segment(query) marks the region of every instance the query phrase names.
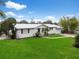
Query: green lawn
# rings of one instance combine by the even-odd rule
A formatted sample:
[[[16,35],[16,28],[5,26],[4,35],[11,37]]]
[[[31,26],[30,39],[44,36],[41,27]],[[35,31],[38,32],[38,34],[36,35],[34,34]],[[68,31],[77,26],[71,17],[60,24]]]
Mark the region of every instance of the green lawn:
[[[1,40],[0,43],[0,59],[79,59],[79,49],[73,47],[72,45],[74,42],[75,41],[71,38],[67,38],[57,39],[50,39],[46,38],[48,39],[42,38],[26,38],[28,39],[20,40]],[[52,36],[51,38],[53,38]]]

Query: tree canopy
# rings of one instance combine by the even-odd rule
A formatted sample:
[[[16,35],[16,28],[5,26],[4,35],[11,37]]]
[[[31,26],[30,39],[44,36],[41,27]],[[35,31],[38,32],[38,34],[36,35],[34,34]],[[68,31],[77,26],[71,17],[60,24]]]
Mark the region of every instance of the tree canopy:
[[[77,21],[76,17],[68,18],[70,17],[65,17],[61,18],[61,19],[59,23],[60,23],[60,24],[63,28],[65,32],[75,33],[74,32],[74,31],[78,26],[78,19]]]
[[[51,20],[47,20],[47,21],[42,22],[45,24],[52,24],[52,21]]]
[[[26,23],[29,23],[25,20],[21,20],[20,23],[28,24]]]
[[[5,14],[1,9],[0,12],[0,18],[5,18]]]
[[[11,28],[12,29],[13,24],[16,24],[16,19],[12,17],[8,18],[2,22],[1,26],[2,26],[1,30],[5,32],[5,34],[8,34],[8,32]]]

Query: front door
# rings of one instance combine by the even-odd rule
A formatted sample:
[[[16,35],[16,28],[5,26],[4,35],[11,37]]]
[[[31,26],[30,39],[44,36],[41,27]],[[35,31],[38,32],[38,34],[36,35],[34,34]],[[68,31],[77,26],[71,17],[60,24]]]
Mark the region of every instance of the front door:
[[[38,32],[40,33],[40,28],[38,28]]]

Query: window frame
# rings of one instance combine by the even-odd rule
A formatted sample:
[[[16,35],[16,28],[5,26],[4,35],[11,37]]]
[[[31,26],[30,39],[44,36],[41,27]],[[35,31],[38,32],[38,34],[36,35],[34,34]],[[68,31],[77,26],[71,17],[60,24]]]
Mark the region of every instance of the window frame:
[[[30,29],[28,27],[28,33],[30,33]]]
[[[23,29],[21,29],[21,34],[23,34]]]

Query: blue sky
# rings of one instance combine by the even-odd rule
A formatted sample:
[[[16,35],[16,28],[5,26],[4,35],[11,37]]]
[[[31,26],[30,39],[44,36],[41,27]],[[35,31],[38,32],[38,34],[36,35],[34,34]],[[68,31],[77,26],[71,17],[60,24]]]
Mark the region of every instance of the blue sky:
[[[48,19],[52,19],[54,21],[58,21],[61,16],[67,16],[65,15],[72,16],[77,16],[78,18],[79,14],[79,0],[9,0],[4,3],[7,5],[3,6],[0,6],[0,9],[4,10],[6,13],[7,14],[9,14],[8,16],[11,16],[10,14],[13,14],[12,16],[13,16],[16,18],[23,18],[27,19],[32,18],[39,18],[37,20],[43,19],[42,20],[47,18]],[[9,5],[12,4],[14,5]]]

